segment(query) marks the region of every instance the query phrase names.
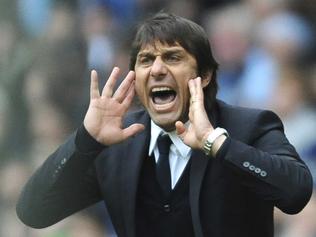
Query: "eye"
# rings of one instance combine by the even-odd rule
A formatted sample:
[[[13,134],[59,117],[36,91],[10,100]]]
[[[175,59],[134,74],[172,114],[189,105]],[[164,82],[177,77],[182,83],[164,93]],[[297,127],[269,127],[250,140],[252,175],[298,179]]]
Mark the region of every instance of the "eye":
[[[177,57],[179,56],[173,55],[169,57],[169,60],[173,61],[177,61],[181,58]]]
[[[165,60],[169,62],[179,62],[181,60],[181,56],[177,54],[169,54],[171,55],[166,55]]]
[[[143,56],[139,58],[138,61],[140,65],[146,65],[144,66],[148,65],[151,65],[153,61],[153,57],[147,56]]]

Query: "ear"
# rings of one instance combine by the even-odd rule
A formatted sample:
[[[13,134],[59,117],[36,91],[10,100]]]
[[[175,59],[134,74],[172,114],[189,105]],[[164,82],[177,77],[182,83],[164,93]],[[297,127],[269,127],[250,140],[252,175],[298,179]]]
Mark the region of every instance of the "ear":
[[[212,72],[208,72],[203,78],[202,76],[202,82],[201,80],[202,84],[202,87],[205,88],[210,82],[212,78],[212,74],[214,74]]]

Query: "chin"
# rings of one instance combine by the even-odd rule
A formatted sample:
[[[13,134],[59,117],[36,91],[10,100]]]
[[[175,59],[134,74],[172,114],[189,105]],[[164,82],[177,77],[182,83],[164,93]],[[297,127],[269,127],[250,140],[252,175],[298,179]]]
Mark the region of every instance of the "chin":
[[[177,121],[181,121],[184,123],[188,120],[178,114],[176,114],[172,116],[170,114],[166,114],[162,115],[162,114],[157,115],[156,113],[151,113],[150,116],[152,120],[153,120],[155,124],[162,128],[166,131],[170,132],[175,130],[175,124]]]
[[[174,119],[169,119],[161,117],[157,118],[157,116],[151,116],[151,117],[155,124],[162,128],[166,131],[171,131],[175,130],[175,125],[176,121],[179,121]]]
[[[166,131],[166,132],[170,132],[175,130],[176,129],[175,126],[175,122],[171,124],[166,124],[158,125]]]

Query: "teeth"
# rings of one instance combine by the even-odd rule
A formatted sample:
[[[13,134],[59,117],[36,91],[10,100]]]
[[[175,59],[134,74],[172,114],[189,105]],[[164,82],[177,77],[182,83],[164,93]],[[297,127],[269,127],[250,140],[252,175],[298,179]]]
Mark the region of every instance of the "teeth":
[[[153,92],[169,91],[172,91],[172,89],[168,87],[155,87],[157,88],[153,88],[152,91]]]

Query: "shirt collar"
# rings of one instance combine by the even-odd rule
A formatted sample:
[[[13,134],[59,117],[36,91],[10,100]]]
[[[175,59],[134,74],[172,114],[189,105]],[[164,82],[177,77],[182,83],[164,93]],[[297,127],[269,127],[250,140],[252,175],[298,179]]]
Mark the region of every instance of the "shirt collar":
[[[191,148],[185,144],[183,142],[178,136],[176,133],[176,131],[168,132],[165,131],[157,125],[151,120],[151,136],[149,150],[149,156],[151,156],[154,149],[155,149],[157,142],[157,140],[160,134],[168,134],[171,140],[177,151],[181,156],[182,157],[187,157],[189,153],[191,150]]]

